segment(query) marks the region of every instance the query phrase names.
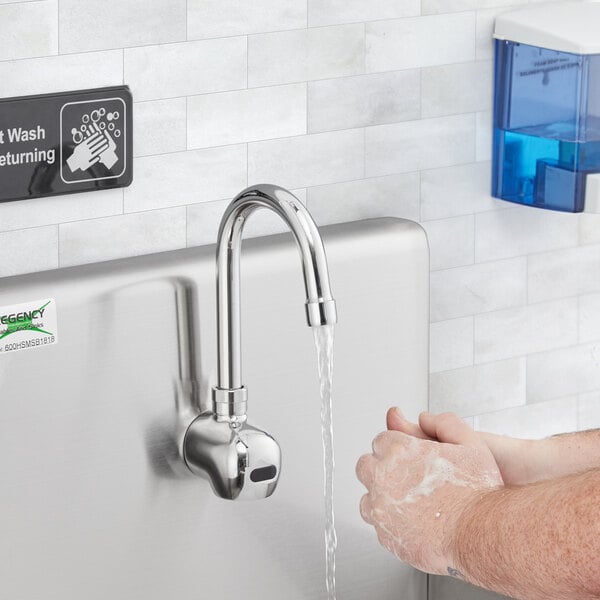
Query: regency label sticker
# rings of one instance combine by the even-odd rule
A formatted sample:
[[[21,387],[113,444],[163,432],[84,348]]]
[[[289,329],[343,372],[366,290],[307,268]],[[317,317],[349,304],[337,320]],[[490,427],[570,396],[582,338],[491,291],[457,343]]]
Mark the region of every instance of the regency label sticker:
[[[16,305],[0,307],[0,355],[21,350],[32,350],[56,344],[58,340],[57,333],[57,316],[55,300],[46,298]]]

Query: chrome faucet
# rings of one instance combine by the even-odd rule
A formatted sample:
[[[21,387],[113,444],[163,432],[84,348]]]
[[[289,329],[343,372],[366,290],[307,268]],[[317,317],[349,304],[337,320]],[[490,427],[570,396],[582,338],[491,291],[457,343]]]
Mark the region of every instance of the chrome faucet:
[[[289,226],[300,250],[306,293],[306,314],[308,325],[312,327],[335,324],[337,320],[336,305],[331,293],[327,261],[322,239],[315,223],[305,206],[288,191],[278,186],[264,184],[247,188],[230,203],[221,221],[217,245],[218,382],[213,389],[213,409],[197,417],[188,428],[184,441],[184,458],[191,471],[208,478],[216,494],[227,499],[247,499],[266,498],[274,492],[279,477],[281,458],[280,446],[268,433],[247,424],[247,391],[242,382],[241,361],[240,260],[242,235],[247,218],[258,208],[267,208],[278,214]]]

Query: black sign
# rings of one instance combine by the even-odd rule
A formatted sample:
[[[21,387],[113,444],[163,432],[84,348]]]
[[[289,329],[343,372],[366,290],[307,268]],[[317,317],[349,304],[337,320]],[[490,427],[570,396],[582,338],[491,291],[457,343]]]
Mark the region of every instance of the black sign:
[[[132,97],[127,85],[108,88],[0,100],[0,202],[128,186],[132,180]]]

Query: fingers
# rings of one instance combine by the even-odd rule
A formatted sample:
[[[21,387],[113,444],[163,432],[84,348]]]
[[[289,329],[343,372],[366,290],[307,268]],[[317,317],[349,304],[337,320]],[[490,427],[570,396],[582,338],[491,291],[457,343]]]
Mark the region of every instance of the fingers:
[[[474,430],[457,415],[452,413],[445,413],[438,415],[433,415],[429,413],[422,413],[419,417],[419,424],[424,433],[444,443],[456,444],[463,445],[475,448],[485,446],[485,444]]]
[[[389,408],[386,419],[388,431],[389,430],[399,431],[416,438],[423,439],[432,439],[422,431],[420,426],[405,419],[399,408],[395,407],[390,409]]]
[[[362,497],[360,503],[360,512],[361,516],[365,522],[371,525],[374,525],[374,522],[372,518],[372,508],[370,500],[370,496],[367,494]]]
[[[375,469],[377,460],[373,455],[369,454],[361,457],[357,463],[356,468],[356,474],[359,481],[369,489],[371,488],[373,482]]]
[[[410,440],[410,437],[403,433],[398,431],[387,431],[379,434],[374,438],[372,446],[373,453],[376,457],[381,458],[385,455],[390,448],[394,446],[407,446]]]

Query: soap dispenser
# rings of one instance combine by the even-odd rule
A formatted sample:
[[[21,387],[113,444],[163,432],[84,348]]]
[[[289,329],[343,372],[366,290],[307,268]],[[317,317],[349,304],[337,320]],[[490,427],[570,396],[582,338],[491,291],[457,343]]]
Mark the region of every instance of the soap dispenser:
[[[540,4],[499,15],[495,25],[495,90],[492,195],[500,199],[540,208],[569,212],[600,212],[600,2],[559,2],[548,4]]]

